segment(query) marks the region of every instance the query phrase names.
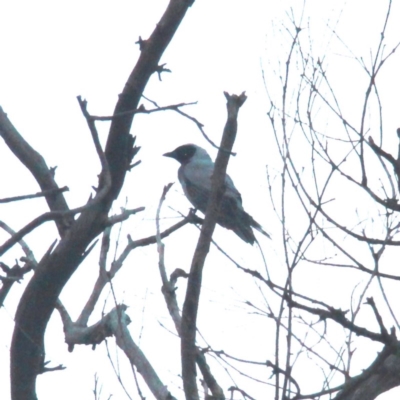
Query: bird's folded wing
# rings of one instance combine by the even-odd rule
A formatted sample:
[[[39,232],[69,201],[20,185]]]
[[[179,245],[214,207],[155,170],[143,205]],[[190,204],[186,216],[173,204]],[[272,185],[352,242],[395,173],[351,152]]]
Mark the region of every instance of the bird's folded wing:
[[[181,167],[178,173],[179,179],[182,185],[187,185],[189,184],[197,186],[199,190],[201,189],[211,191],[212,180],[212,176],[214,169],[214,163],[200,161],[196,162],[193,162]],[[226,175],[225,180],[225,191],[224,196],[230,197],[238,201],[241,205],[242,201],[241,196],[229,175]]]
[[[242,206],[240,194],[233,188],[227,185],[226,191],[221,199],[220,210],[217,221],[221,225],[227,228],[231,229],[239,223],[241,223],[245,213]],[[207,208],[208,203],[212,190],[206,189],[187,179],[183,176],[181,180],[181,183],[186,196],[195,208],[205,213]]]

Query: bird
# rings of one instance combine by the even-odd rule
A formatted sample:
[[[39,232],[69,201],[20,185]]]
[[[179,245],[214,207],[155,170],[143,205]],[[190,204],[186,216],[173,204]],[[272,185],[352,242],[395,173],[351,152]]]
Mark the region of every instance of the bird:
[[[178,147],[174,150],[163,154],[163,156],[175,159],[181,164],[178,171],[178,178],[183,189],[185,195],[193,206],[204,214],[207,208],[207,204],[210,197],[212,181],[211,180],[214,169],[214,163],[206,150],[194,144],[186,144]],[[245,211],[242,205],[242,198],[229,175],[225,176],[225,191],[222,198],[219,211],[216,222],[223,227],[231,230],[245,242],[253,245],[256,240],[252,227],[254,228],[270,239],[269,234],[263,230],[260,224],[254,220],[252,216]]]

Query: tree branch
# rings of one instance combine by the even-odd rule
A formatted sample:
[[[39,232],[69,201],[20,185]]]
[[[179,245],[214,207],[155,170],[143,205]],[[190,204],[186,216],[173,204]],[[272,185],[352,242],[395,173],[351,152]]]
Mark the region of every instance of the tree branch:
[[[225,179],[227,166],[236,135],[237,129],[237,118],[239,109],[245,101],[246,97],[244,93],[241,96],[225,94],[227,101],[228,118],[224,130],[220,148],[217,157],[212,178],[212,187],[205,218],[201,231],[199,240],[193,257],[184,304],[182,314],[181,344],[182,372],[185,395],[187,400],[198,400],[199,397],[196,380],[196,358],[197,350],[195,341],[196,339],[196,324],[200,295],[203,269],[206,257],[209,251],[212,235],[215,228],[219,207],[225,188]]]
[[[381,394],[391,389],[400,385],[400,345],[398,341],[396,346],[392,346],[386,345],[378,355],[375,361],[359,375],[352,378],[346,383],[341,391],[335,398],[335,400],[374,400]]]
[[[122,349],[129,360],[134,365],[135,365],[138,371],[142,376],[147,385],[157,400],[176,400],[169,391],[166,385],[163,384],[153,368],[141,350],[133,340],[127,327],[130,322],[129,318],[125,313],[126,306],[119,306],[119,309],[113,309],[115,311],[110,319],[110,327],[116,339],[117,345]]]
[[[317,308],[308,307],[292,300],[288,301],[289,306],[304,310],[312,314],[317,315],[322,319],[330,319],[334,321],[353,332],[357,335],[366,337],[374,341],[377,341],[385,344],[391,344],[393,341],[391,337],[389,338],[384,334],[380,334],[372,332],[362,327],[356,325],[345,317],[345,312],[341,310],[332,308],[328,311]]]
[[[169,313],[175,325],[175,328],[180,338],[182,337],[181,331],[182,321],[176,295],[176,288],[175,286],[178,278],[181,277],[188,278],[189,276],[186,272],[181,269],[175,269],[168,280],[166,271],[164,255],[164,245],[160,234],[159,223],[161,208],[167,193],[172,185],[170,184],[165,186],[158,206],[156,218],[156,234],[159,257],[159,267],[161,279],[163,284],[162,291]],[[211,371],[208,365],[204,354],[197,347],[196,362],[204,378],[204,383],[207,387],[207,390],[210,389],[215,400],[224,400],[225,398],[222,388],[218,384]]]
[[[69,191],[69,189],[66,185],[62,188],[56,189],[52,189],[40,192],[34,194],[17,196],[6,198],[0,199],[0,204],[29,199],[40,197],[45,197],[49,195],[53,195],[58,193],[62,193],[66,191]]]
[[[41,191],[47,193],[45,197],[51,211],[65,211],[69,209],[64,197],[60,191],[60,189],[54,179],[54,171],[48,167],[43,157],[29,145],[12,124],[0,106],[0,134],[9,148],[19,160],[32,174],[41,188]],[[55,222],[61,237],[65,234],[67,228],[72,217],[67,221],[59,220]]]
[[[40,262],[20,301],[15,320],[15,328],[11,348],[11,391],[13,400],[36,400],[36,376],[42,370],[44,357],[44,332],[58,298],[63,288],[82,261],[89,245],[106,227],[110,208],[113,202],[117,198],[132,160],[139,150],[134,144],[136,140],[129,134],[134,115],[128,115],[112,121],[105,150],[105,154],[109,170],[103,168],[99,181],[99,190],[93,202],[100,199],[96,207],[86,208],[75,222],[72,218],[67,230],[61,229],[60,221],[58,224],[62,239],[55,249],[46,260]],[[192,3],[185,0],[171,0],[164,14],[143,49],[139,59],[131,74],[117,103],[114,114],[136,109],[144,89],[156,68],[163,53]],[[58,188],[42,157],[35,152],[9,125],[4,113],[0,109],[0,133],[22,162],[30,168],[39,182],[46,178],[40,189],[45,190]],[[58,194],[50,209],[64,211],[68,209],[62,195]],[[102,191],[109,171],[111,187],[106,192]],[[18,142],[13,144],[12,139]]]

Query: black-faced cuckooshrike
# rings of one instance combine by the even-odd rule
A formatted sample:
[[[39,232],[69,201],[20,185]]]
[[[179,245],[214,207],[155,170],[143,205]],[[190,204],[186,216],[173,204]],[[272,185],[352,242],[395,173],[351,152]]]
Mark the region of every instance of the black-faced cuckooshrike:
[[[181,165],[178,171],[178,177],[186,196],[195,208],[205,213],[210,195],[211,191],[211,179],[214,168],[214,163],[206,151],[202,148],[193,144],[186,144],[175,149],[174,151],[164,154],[164,156],[172,158],[178,161]],[[241,196],[230,177],[226,174],[225,183],[225,192],[221,201],[220,210],[217,219],[217,223],[222,226],[235,232],[241,239],[247,243],[253,244],[256,240],[252,228],[256,229],[267,237],[271,238],[254,219],[247,213],[243,209]]]

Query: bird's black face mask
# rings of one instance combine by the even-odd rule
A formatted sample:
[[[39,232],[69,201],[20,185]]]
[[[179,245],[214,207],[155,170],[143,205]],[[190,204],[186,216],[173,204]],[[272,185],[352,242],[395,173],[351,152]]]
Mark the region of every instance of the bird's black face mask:
[[[193,157],[196,151],[196,147],[190,144],[186,145],[184,145],[179,147],[173,151],[168,153],[165,153],[164,156],[176,159],[177,161],[183,165],[189,162],[192,157]]]

